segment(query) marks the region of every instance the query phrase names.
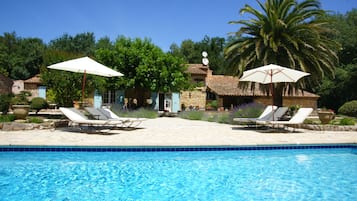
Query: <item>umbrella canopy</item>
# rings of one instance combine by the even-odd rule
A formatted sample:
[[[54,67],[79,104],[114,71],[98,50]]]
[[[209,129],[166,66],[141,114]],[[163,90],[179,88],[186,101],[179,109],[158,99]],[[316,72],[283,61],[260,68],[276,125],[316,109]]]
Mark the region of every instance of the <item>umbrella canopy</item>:
[[[311,74],[291,69],[277,65],[273,64],[269,64],[269,65],[264,66],[243,72],[243,76],[238,80],[242,81],[246,81],[257,82],[263,84],[275,83],[282,82],[295,82],[299,80],[301,78]]]
[[[53,69],[69,71],[79,73],[84,73],[102,76],[108,77],[123,76],[123,74],[119,72],[113,70],[99,63],[88,57],[81,57],[83,58],[79,58],[62,62],[48,66],[48,68]]]
[[[68,71],[79,73],[83,73],[82,88],[82,102],[84,99],[84,93],[86,78],[86,74],[90,74],[102,76],[107,77],[123,76],[123,74],[105,66],[88,57],[83,57],[81,58],[73,59],[48,66],[48,68],[53,69]]]
[[[270,84],[270,88],[272,95],[273,99],[272,100],[272,108],[274,104],[274,93],[272,83],[287,82],[296,82],[301,78],[311,74],[296,70],[295,70],[277,65],[275,64],[270,64],[264,66],[253,69],[252,70],[244,71],[242,77],[238,80],[241,81],[246,81],[255,82],[263,84]],[[274,111],[273,113],[273,121],[274,119]]]

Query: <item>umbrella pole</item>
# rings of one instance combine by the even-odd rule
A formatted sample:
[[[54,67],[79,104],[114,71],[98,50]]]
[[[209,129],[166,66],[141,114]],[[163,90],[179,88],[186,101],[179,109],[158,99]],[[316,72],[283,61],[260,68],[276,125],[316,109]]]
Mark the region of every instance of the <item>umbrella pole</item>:
[[[84,71],[83,79],[82,84],[82,104],[84,104],[84,93],[85,89],[86,77],[86,71]]]
[[[273,72],[271,69],[270,76],[270,88],[272,96],[272,119],[274,122],[274,112],[275,114],[274,107],[274,89],[272,80]]]

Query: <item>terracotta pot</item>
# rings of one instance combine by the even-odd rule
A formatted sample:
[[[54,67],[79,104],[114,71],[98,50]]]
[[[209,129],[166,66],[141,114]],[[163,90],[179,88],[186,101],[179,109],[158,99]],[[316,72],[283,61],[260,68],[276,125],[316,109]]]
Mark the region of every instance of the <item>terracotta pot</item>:
[[[328,111],[319,111],[318,114],[320,120],[322,124],[327,124],[332,120],[333,120],[335,116],[334,112]]]
[[[73,103],[73,107],[77,109],[83,109],[84,107],[84,103],[80,101],[74,101]]]
[[[13,114],[14,114],[16,119],[26,119],[26,118],[28,115],[30,107],[29,105],[12,105]]]

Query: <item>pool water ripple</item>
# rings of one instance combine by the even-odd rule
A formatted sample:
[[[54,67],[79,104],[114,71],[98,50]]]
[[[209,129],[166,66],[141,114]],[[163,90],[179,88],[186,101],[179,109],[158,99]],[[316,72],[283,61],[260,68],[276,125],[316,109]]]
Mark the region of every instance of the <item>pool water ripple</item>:
[[[263,151],[221,151],[199,152],[71,152],[0,152],[0,200],[145,200],[291,200],[357,200],[357,155],[349,149],[340,149],[320,150],[285,150]]]

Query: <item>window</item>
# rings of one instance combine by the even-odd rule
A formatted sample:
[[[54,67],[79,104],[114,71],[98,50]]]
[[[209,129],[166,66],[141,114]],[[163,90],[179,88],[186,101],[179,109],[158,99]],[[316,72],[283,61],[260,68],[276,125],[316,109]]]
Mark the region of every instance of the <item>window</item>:
[[[115,91],[113,90],[109,90],[105,92],[103,96],[103,104],[114,104],[115,102]]]

